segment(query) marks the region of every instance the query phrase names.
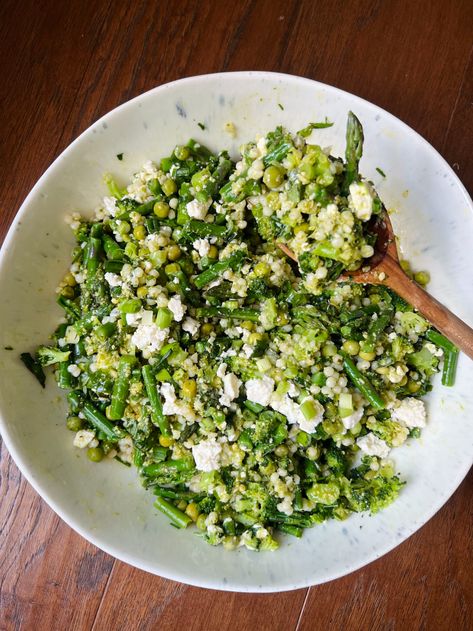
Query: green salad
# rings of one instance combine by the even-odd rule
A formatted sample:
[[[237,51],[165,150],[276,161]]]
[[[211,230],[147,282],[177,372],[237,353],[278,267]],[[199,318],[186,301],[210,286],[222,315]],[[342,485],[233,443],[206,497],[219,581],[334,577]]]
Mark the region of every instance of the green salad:
[[[96,463],[113,459],[137,468],[143,484],[155,496],[154,505],[178,528],[192,525],[210,544],[270,551],[278,547],[281,532],[301,538],[304,529],[329,519],[346,520],[354,511],[375,513],[395,500],[403,485],[389,456],[392,449],[419,435],[427,420],[422,396],[431,389],[431,376],[442,368],[445,386],[453,383],[458,350],[402,299],[385,287],[354,284],[343,272],[364,267],[374,251],[375,238],[368,229],[371,217],[386,211],[372,184],[358,174],[364,133],[356,116],[348,114],[346,159],[334,157],[323,146],[326,123],[312,123],[294,135],[281,127],[242,146],[236,164],[225,151],[214,153],[193,139],[157,163],[148,161],[123,190],[110,175],[106,179],[110,192],[90,220],[75,214],[68,219],[77,241],[70,267],[58,289],[58,301],[66,318],[53,335],[51,344],[21,358],[44,386],[43,366],[52,366],[59,387],[66,390],[70,411],[65,425],[74,433],[73,444]],[[297,263],[286,257],[278,244],[283,244],[297,256]],[[428,276],[422,271],[415,279],[426,283]]]

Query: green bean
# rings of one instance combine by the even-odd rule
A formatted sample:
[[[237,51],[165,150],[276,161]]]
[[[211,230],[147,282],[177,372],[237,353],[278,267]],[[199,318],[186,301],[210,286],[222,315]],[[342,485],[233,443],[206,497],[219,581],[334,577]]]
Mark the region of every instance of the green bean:
[[[107,322],[97,327],[95,331],[96,336],[102,341],[104,341],[112,336],[116,331],[117,327],[115,323],[111,322]]]
[[[109,417],[113,420],[118,420],[122,419],[126,406],[126,401],[129,390],[129,383],[131,371],[136,361],[136,357],[129,355],[125,355],[120,358],[118,365],[118,374],[114,383],[111,401]]]
[[[264,166],[268,166],[275,162],[281,162],[287,154],[292,147],[291,143],[287,141],[282,141],[271,151],[266,154],[263,159]]]
[[[154,506],[168,517],[175,526],[179,528],[187,528],[188,525],[192,523],[192,519],[187,515],[183,512],[176,508],[173,504],[169,502],[165,499],[161,497],[157,497],[154,503]]]
[[[362,126],[360,122],[353,112],[350,111],[348,115],[346,134],[346,150],[345,154],[346,160],[346,168],[344,186],[345,192],[348,192],[350,184],[360,177],[358,173],[359,166],[359,162],[362,156],[364,135]]]
[[[456,347],[454,350],[449,350],[445,351],[444,363],[442,375],[442,384],[450,387],[454,385],[457,365],[459,353],[459,351]]]
[[[366,398],[373,407],[378,410],[385,408],[385,404],[382,398],[364,374],[362,374],[353,361],[347,354],[340,350],[340,354],[344,357],[344,367],[345,371],[353,383]]]
[[[194,469],[193,463],[187,459],[177,459],[175,460],[169,460],[148,465],[148,466],[143,467],[143,474],[148,477],[156,477],[169,472],[186,472]]]
[[[35,377],[43,388],[45,387],[46,376],[40,363],[32,357],[30,353],[23,353],[19,356],[21,360],[25,366]]]
[[[425,334],[426,338],[437,346],[441,348],[446,351],[454,352],[458,350],[456,346],[449,340],[443,335],[437,331],[433,329],[429,329]]]
[[[153,198],[153,199],[146,202],[140,205],[133,209],[133,212],[136,212],[142,215],[148,215],[153,212],[154,206],[157,201],[161,201],[161,199],[159,198]]]
[[[86,266],[88,277],[90,278],[94,277],[98,267],[99,263],[99,256],[102,244],[101,238],[90,236],[85,249],[84,261]]]
[[[97,429],[103,432],[108,440],[112,441],[116,441],[119,437],[113,424],[98,410],[89,402],[86,402],[83,407],[83,412],[86,419]]]
[[[245,253],[241,250],[238,250],[229,257],[211,266],[194,278],[194,283],[198,289],[201,289],[208,284],[220,276],[222,272],[228,269],[237,270],[242,266],[245,257]]]
[[[123,260],[110,261],[108,260],[104,262],[104,271],[113,273],[120,274],[122,268],[124,264]]]
[[[68,389],[72,387],[72,377],[71,372],[70,374],[68,370],[69,362],[61,362],[58,367],[57,380],[58,386],[62,389]]]
[[[153,369],[149,364],[142,367],[142,374],[148,398],[149,398],[151,410],[151,419],[154,425],[158,427],[163,435],[170,436],[171,434],[169,423],[167,417],[163,414],[162,407],[162,403],[157,389],[157,385]],[[172,352],[170,349],[169,354]]]
[[[261,405],[257,403],[253,402],[249,400],[245,400],[244,403],[245,407],[251,411],[257,414],[264,410],[264,406]]]
[[[60,294],[56,301],[72,319],[76,320],[80,318],[80,310],[77,304],[73,301],[61,295]]]
[[[303,528],[301,527],[296,526],[282,523],[277,525],[279,531],[289,534],[298,538],[301,538],[303,533]]]
[[[82,392],[75,390],[77,391],[72,391],[67,394],[68,403],[70,408],[72,412],[77,413],[81,410],[83,405],[83,401]]]
[[[193,240],[197,237],[206,237],[211,236],[222,237],[227,231],[226,226],[213,223],[208,223],[201,221],[192,219],[185,224],[183,230],[183,234]]]
[[[259,321],[260,313],[258,310],[249,308],[239,308],[233,309],[222,307],[213,306],[211,307],[207,307],[197,308],[196,313],[197,317],[201,318],[204,317],[214,317],[247,320],[256,322]]]
[[[108,260],[113,261],[123,261],[124,255],[124,251],[110,235],[104,234],[102,238],[103,242],[104,251]]]

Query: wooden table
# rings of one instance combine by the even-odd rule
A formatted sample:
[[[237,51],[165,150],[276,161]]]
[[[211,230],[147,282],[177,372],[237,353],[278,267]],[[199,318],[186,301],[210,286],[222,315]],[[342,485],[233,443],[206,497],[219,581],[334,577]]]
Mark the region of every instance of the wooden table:
[[[157,85],[181,77],[210,72],[250,69],[273,70],[311,77],[353,92],[389,110],[417,130],[444,155],[471,192],[473,188],[473,77],[472,48],[473,3],[469,0],[417,1],[376,0],[342,1],[175,1],[161,2],[92,0],[4,0],[0,6],[1,131],[0,138],[0,234],[2,238],[24,197],[48,165],[78,134],[111,108]],[[0,630],[182,630],[333,630],[472,630],[473,600],[472,541],[473,517],[473,476],[471,472],[447,505],[420,531],[390,554],[356,573],[325,585],[278,595],[246,595],[207,591],[164,580],[127,566],[95,548],[67,527],[28,486],[4,448],[1,456]]]

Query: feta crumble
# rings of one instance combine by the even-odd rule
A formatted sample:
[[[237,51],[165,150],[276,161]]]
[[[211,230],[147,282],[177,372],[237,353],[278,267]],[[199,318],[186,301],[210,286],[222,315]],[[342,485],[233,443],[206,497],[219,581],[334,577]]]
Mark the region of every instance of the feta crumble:
[[[176,295],[171,298],[168,303],[168,308],[172,313],[175,321],[179,322],[183,319],[185,311],[186,311],[187,307],[183,304],[180,296]]]
[[[215,440],[215,437],[207,440],[202,441],[198,444],[192,447],[192,454],[194,458],[197,469],[204,472],[210,472],[219,469],[220,465],[220,458],[222,450],[222,445]]]
[[[373,197],[374,195],[372,187],[366,182],[353,182],[349,188],[350,195],[349,196],[349,204],[359,219],[363,221],[368,221],[371,217],[373,209]]]
[[[194,249],[197,251],[200,257],[206,257],[209,253],[211,245],[207,239],[197,239],[193,244]]]
[[[167,339],[169,335],[169,328],[161,329],[155,324],[146,324],[140,323],[133,335],[131,339],[131,343],[144,353],[143,354],[148,356],[158,351]]]
[[[186,207],[189,217],[199,220],[204,220],[210,207],[212,203],[212,199],[209,199],[204,202],[199,201],[195,199],[187,203]]]
[[[79,430],[75,435],[73,442],[74,446],[82,449],[88,447],[90,443],[94,440],[95,436],[95,431],[91,430]]]
[[[370,432],[356,441],[356,443],[361,450],[366,454],[372,456],[377,456],[381,458],[386,458],[390,451],[390,449],[386,442],[378,437],[374,433]]]
[[[223,380],[224,390],[220,397],[219,401],[224,407],[229,407],[232,401],[237,398],[239,394],[239,390],[241,383],[237,376],[233,373],[229,373],[224,375]]]
[[[413,427],[423,428],[426,424],[426,411],[424,402],[413,397],[407,397],[401,401],[400,405],[391,412],[392,419],[409,428],[415,428]]]
[[[250,379],[245,383],[246,395],[249,400],[265,407],[269,405],[274,389],[275,383],[273,379],[265,375],[262,379]]]

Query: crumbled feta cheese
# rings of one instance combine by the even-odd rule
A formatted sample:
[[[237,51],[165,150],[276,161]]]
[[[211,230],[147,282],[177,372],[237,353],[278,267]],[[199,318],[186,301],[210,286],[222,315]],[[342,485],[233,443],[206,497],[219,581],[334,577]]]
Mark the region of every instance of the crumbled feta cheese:
[[[242,351],[246,358],[250,358],[252,355],[254,351],[254,347],[248,344],[244,344],[242,348]]]
[[[187,203],[186,207],[189,217],[199,220],[204,220],[207,214],[208,209],[212,203],[212,199],[209,199],[203,202],[199,201],[195,199],[188,203]]]
[[[200,256],[201,257],[205,257],[209,254],[210,248],[211,247],[209,241],[206,239],[197,239],[193,244],[194,249],[197,251]]]
[[[223,363],[221,363],[218,368],[216,372],[216,376],[223,380],[224,377],[226,372],[227,366],[227,364]]]
[[[109,196],[108,198],[107,196],[103,198],[103,206],[104,210],[107,214],[111,216],[115,216],[116,213],[118,209],[117,210],[116,202],[116,198],[114,197]]]
[[[142,313],[141,312],[138,312],[134,313],[126,313],[125,316],[126,321],[127,325],[134,327],[137,327],[142,317]]]
[[[245,384],[247,398],[251,401],[264,406],[265,407],[269,405],[274,389],[275,383],[273,379],[265,375],[262,379],[250,379]]]
[[[399,407],[395,408],[392,412],[392,419],[409,428],[417,427],[422,428],[426,426],[426,411],[424,402],[418,399],[412,397],[408,397],[403,399]]]
[[[174,388],[170,383],[162,383],[160,390],[161,394],[164,400],[163,405],[163,415],[177,415],[185,417],[186,420],[195,421],[196,417],[195,413],[189,405],[177,399]]]
[[[373,207],[373,196],[374,194],[371,186],[365,182],[353,182],[349,188],[350,193],[349,198],[349,205],[354,211],[357,217],[363,221],[367,221],[371,218]]]
[[[182,302],[180,295],[175,295],[169,300],[168,305],[168,309],[172,312],[175,321],[181,321],[187,308]]]
[[[118,455],[121,460],[130,464],[132,464],[133,460],[133,442],[131,436],[127,436],[118,440],[118,446],[119,450]]]
[[[347,430],[353,429],[359,422],[363,416],[364,412],[364,408],[362,407],[357,408],[354,412],[348,416],[341,418],[342,422],[344,426]]]
[[[118,275],[114,273],[110,272],[106,272],[104,276],[104,277],[108,284],[112,287],[117,287],[122,285],[122,278]]]
[[[215,438],[202,441],[198,444],[192,447],[192,452],[197,469],[201,471],[208,472],[219,469],[220,463],[220,458],[222,450],[222,447],[220,443],[216,442]]]
[[[223,393],[220,397],[219,401],[224,407],[229,407],[232,401],[237,398],[239,394],[239,390],[241,383],[237,376],[233,373],[229,373],[224,375],[223,380],[224,389]]]
[[[292,501],[290,497],[285,497],[281,502],[277,504],[277,509],[281,512],[287,515],[292,515],[293,512]]]
[[[356,443],[361,450],[368,455],[373,456],[377,456],[381,458],[386,458],[390,452],[390,448],[385,441],[381,439],[371,432],[366,435],[358,439]]]
[[[191,336],[195,335],[198,331],[200,327],[200,323],[196,320],[190,317],[186,317],[182,325],[182,329],[187,332],[190,333]]]
[[[67,371],[74,377],[79,377],[81,372],[79,367],[75,364],[71,364],[67,367]]]
[[[155,324],[146,324],[140,323],[133,335],[130,342],[139,349],[146,355],[150,355],[160,349],[168,337],[169,333],[169,328],[161,329]]]
[[[301,402],[303,403],[306,401],[310,400],[313,405],[315,410],[315,414],[313,418],[307,419],[302,415],[302,419],[298,420],[298,424],[301,430],[310,434],[314,432],[316,428],[323,419],[324,412],[324,408],[320,402],[316,400],[311,397],[307,397]]]
[[[92,430],[79,430],[75,435],[73,442],[74,446],[82,449],[88,447],[91,442],[95,437],[95,432]]]
[[[276,393],[272,395],[270,402],[270,407],[284,415],[290,424],[297,424],[300,426],[305,423],[305,418],[302,412],[301,412],[299,404],[291,399],[288,395],[281,396]]]

